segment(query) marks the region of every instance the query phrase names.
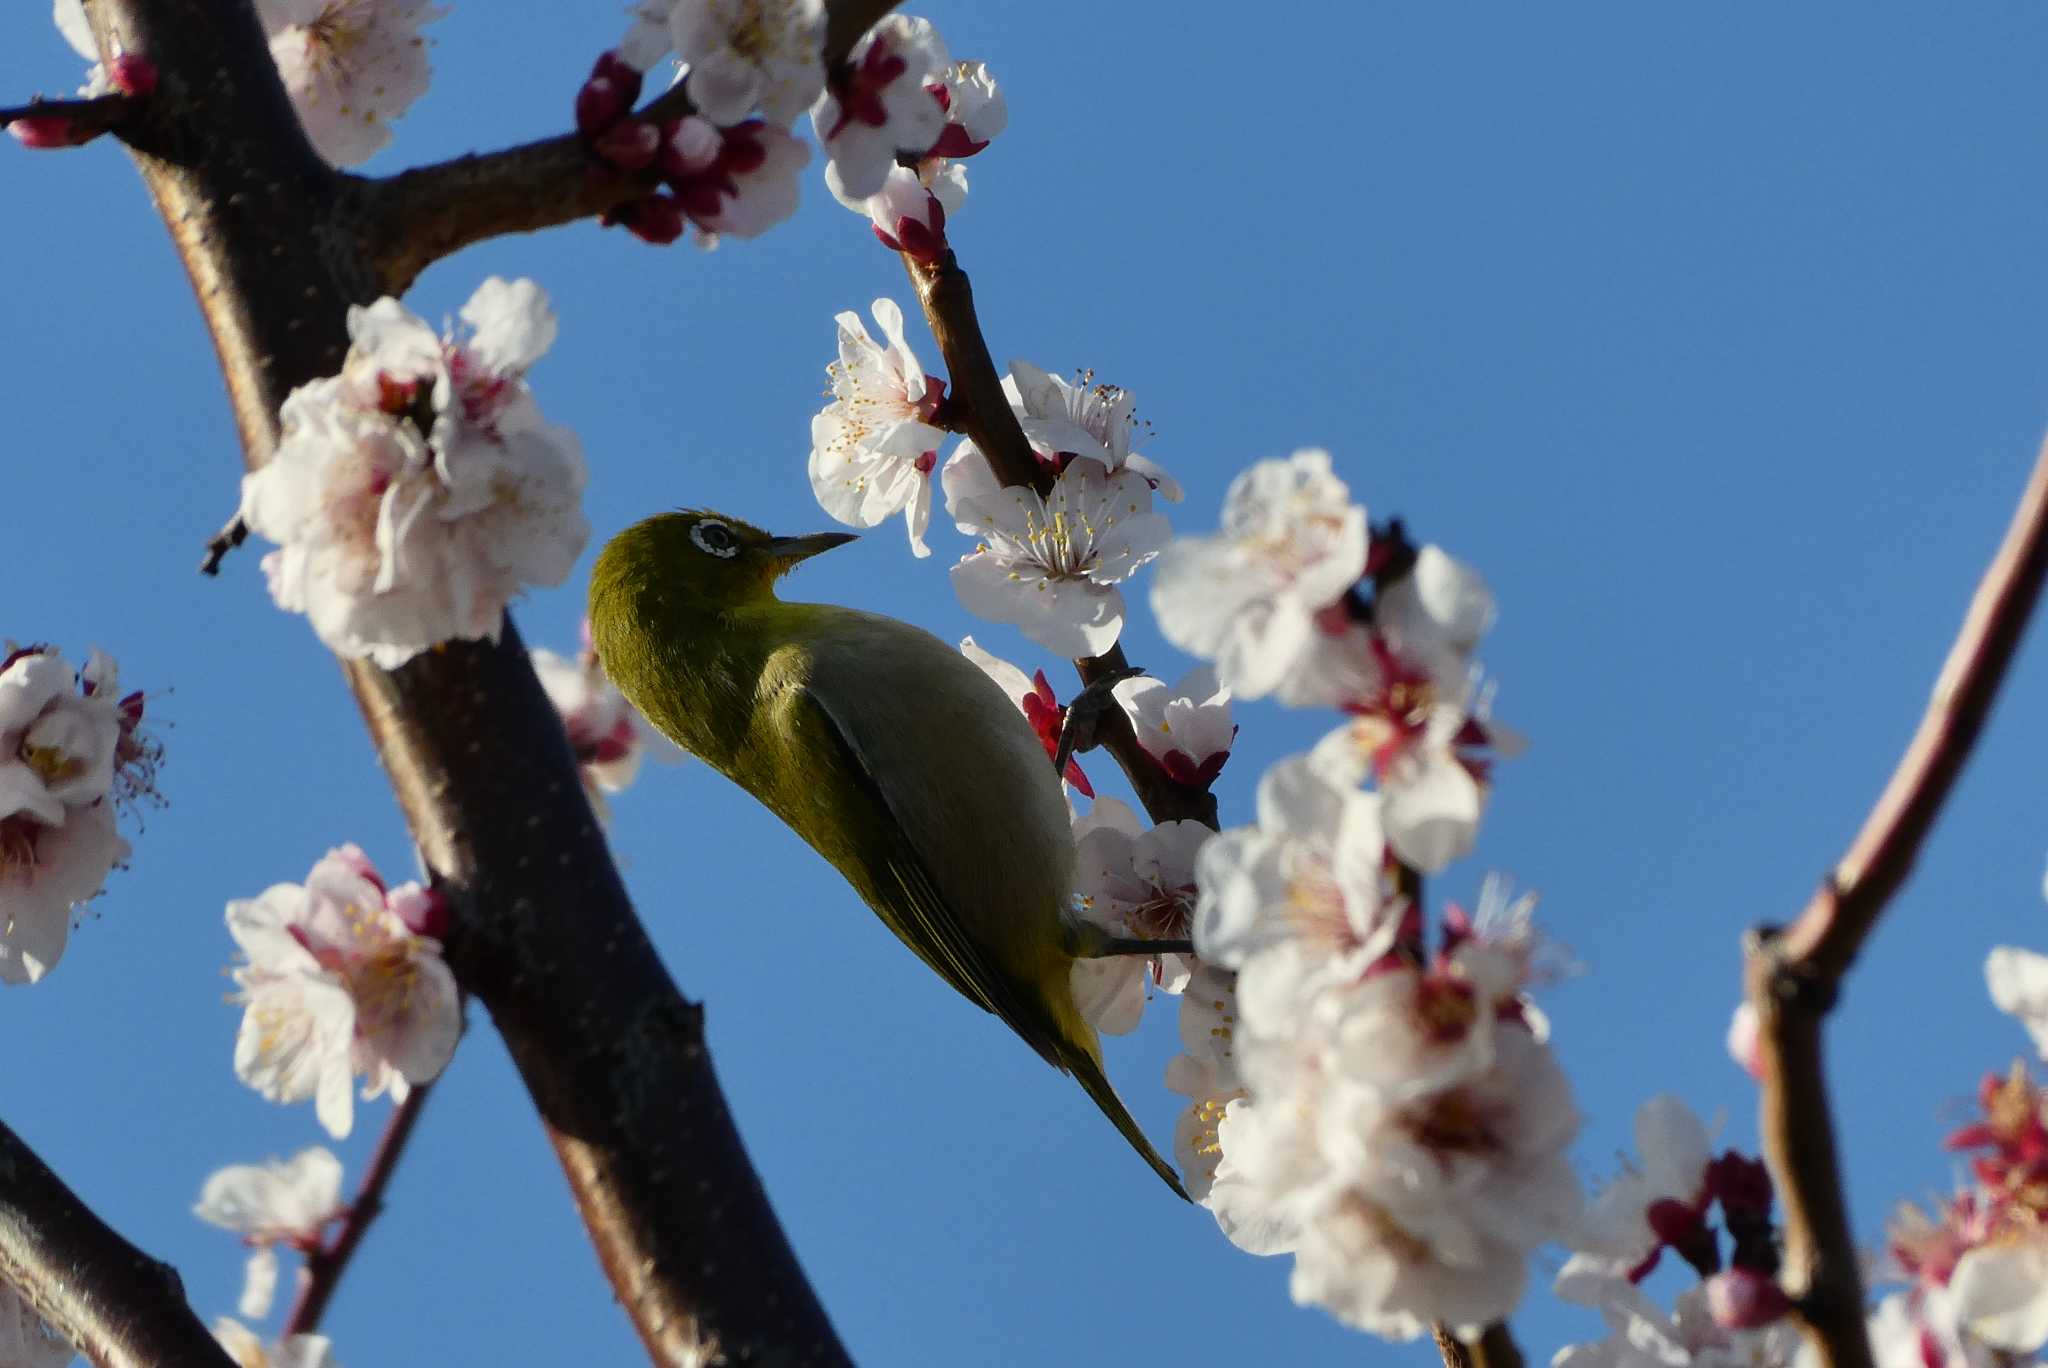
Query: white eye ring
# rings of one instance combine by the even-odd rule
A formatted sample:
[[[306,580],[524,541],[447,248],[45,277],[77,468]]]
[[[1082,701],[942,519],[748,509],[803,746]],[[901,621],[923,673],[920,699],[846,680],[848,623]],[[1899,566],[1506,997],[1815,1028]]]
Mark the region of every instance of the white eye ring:
[[[699,549],[717,557],[729,559],[737,555],[740,549],[739,544],[727,524],[715,519],[705,519],[693,525],[690,530],[691,539]]]

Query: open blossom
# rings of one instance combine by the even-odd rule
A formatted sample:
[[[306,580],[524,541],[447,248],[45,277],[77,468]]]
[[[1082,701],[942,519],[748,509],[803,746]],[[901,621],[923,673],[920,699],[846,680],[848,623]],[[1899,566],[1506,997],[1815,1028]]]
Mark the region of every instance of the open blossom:
[[[1147,829],[1128,805],[1106,796],[1072,826],[1076,843],[1076,904],[1080,919],[1122,939],[1186,941],[1190,937],[1196,894],[1194,864],[1198,850],[1213,833],[1200,822],[1172,821]],[[1150,957],[1131,955],[1076,960],[1073,971],[1076,1000],[1084,1014],[1104,1033],[1123,1034],[1134,1028],[1143,1009],[1147,982],[1172,995],[1181,992],[1197,965],[1190,955],[1171,953]]]
[[[1385,855],[1377,795],[1348,790],[1329,782],[1302,756],[1275,764],[1259,781],[1256,826],[1224,830],[1202,848],[1196,863],[1198,898],[1193,930],[1198,955],[1223,967],[1242,970],[1277,948],[1299,945],[1300,955],[1288,963],[1336,982],[1353,982],[1394,945],[1403,906],[1385,892]]]
[[[259,1336],[234,1319],[222,1317],[213,1326],[213,1335],[239,1368],[340,1368],[329,1339],[323,1335],[305,1334],[291,1335],[272,1345],[265,1345]]]
[[[154,752],[145,759],[140,735],[141,697],[116,698],[113,663],[97,651],[82,675],[46,646],[10,647],[0,661],[0,982],[36,982],[58,962],[67,943],[72,910],[98,894],[108,873],[131,852],[115,825],[115,805],[153,793]]]
[[[1229,690],[1218,683],[1213,667],[1201,665],[1170,687],[1150,675],[1127,679],[1113,685],[1113,694],[1129,719],[1141,747],[1176,783],[1199,788],[1212,783],[1228,758],[1237,729],[1231,719]]]
[[[201,1220],[237,1233],[252,1247],[238,1310],[241,1314],[258,1320],[269,1313],[279,1273],[278,1244],[305,1251],[317,1247],[324,1225],[341,1213],[342,1165],[336,1156],[322,1146],[304,1149],[288,1161],[273,1159],[262,1165],[235,1165],[217,1171],[207,1178],[194,1212]]]
[[[2048,1343],[2048,1091],[2034,1082],[2023,1063],[2016,1061],[2005,1075],[1988,1075],[1978,1088],[1981,1119],[1959,1128],[1945,1141],[1949,1149],[1969,1152],[1974,1187],[1945,1204],[1936,1220],[1895,1220],[1890,1233],[1893,1261],[1923,1294],[1933,1287],[1943,1288],[1956,1321],[1974,1340],[2009,1354],[2036,1354]],[[2023,978],[2035,971],[2022,952],[2003,948],[1993,953],[1987,976],[2002,1005],[2009,1001],[2030,1029],[2031,993]]]
[[[942,474],[948,509],[960,530],[978,538],[978,546],[950,572],[954,589],[963,606],[980,617],[1016,625],[1039,646],[1066,657],[1097,656],[1113,645],[1122,631],[1124,603],[1117,586],[1158,554],[1171,535],[1166,519],[1151,510],[1151,492],[1140,474],[1127,470],[1110,475],[1094,460],[1076,460],[1060,476],[1049,497],[1018,486],[999,486],[981,454],[968,446],[950,458]]]
[[[595,807],[603,814],[602,794],[622,791],[632,784],[645,757],[673,764],[683,753],[636,711],[605,673],[589,641],[586,622],[584,647],[572,661],[543,648],[531,651],[532,664],[545,692],[560,714],[586,789]]]
[[[872,339],[856,313],[838,313],[839,358],[827,368],[833,401],[812,419],[809,474],[814,494],[827,513],[851,527],[874,527],[900,511],[905,515],[912,552],[921,558],[931,554],[925,540],[931,514],[931,480],[945,432],[931,423],[943,396],[944,383],[926,374],[904,338],[902,310],[890,299],[876,299],[871,308],[886,345]]]
[[[1492,722],[1473,658],[1478,639],[1493,618],[1493,599],[1476,573],[1432,545],[1418,551],[1411,570],[1375,596],[1371,623],[1352,621],[1348,613],[1321,623],[1311,649],[1280,689],[1283,701],[1338,707],[1351,716],[1317,747],[1318,760],[1347,783],[1373,778],[1385,798],[1387,835],[1399,859],[1425,873],[1434,873],[1472,850],[1489,787],[1493,755],[1518,750],[1520,740]]]
[[[1803,1360],[1800,1335],[1791,1317],[1754,1329],[1729,1329],[1718,1323],[1710,1310],[1707,1286],[1697,1285],[1680,1294],[1671,1313],[1666,1313],[1647,1293],[1597,1258],[1575,1254],[1558,1275],[1554,1289],[1561,1298],[1598,1309],[1611,1333],[1601,1341],[1562,1348],[1551,1359],[1551,1368],[1789,1368]],[[1903,1364],[1881,1359],[1884,1368],[1906,1368]]]
[[[1181,486],[1156,463],[1130,449],[1137,422],[1132,394],[1119,386],[1095,383],[1092,371],[1082,371],[1073,384],[1022,360],[1013,359],[1002,385],[1038,460],[1056,473],[1081,456],[1096,460],[1113,473],[1129,468],[1144,476],[1148,484],[1169,503],[1181,501]]]
[[[0,1363],[10,1368],[64,1368],[75,1360],[78,1351],[60,1333],[41,1318],[11,1284],[0,1280]]]
[[[365,160],[391,141],[390,123],[427,91],[431,73],[421,27],[446,13],[427,0],[258,0],[257,9],[269,35],[272,56],[311,143],[329,161],[345,167]]]
[[[1178,647],[1216,662],[1220,679],[1238,698],[1258,698],[1276,689],[1314,644],[1318,615],[1342,599],[1365,572],[1368,538],[1365,509],[1351,503],[1347,487],[1331,473],[1329,453],[1306,449],[1285,460],[1262,461],[1240,474],[1227,492],[1220,535],[1181,538],[1163,553],[1151,597],[1162,632]]]
[[[281,544],[262,562],[272,596],[281,608],[307,614],[320,638],[339,654],[394,668],[424,649],[451,638],[497,639],[507,601],[524,585],[562,583],[589,535],[579,502],[586,472],[574,433],[544,421],[523,376],[552,343],[557,323],[542,291],[530,281],[485,280],[460,313],[470,335],[442,338],[390,297],[348,313],[352,347],[340,374],[296,388],[282,406],[282,440],[271,462],[244,478],[242,515],[251,530]]]
[[[1049,760],[1058,756],[1058,745],[1066,716],[1066,707],[1058,702],[1056,694],[1042,668],[1027,678],[1019,668],[981,648],[970,635],[959,643],[961,652],[980,668],[1018,705],[1044,746]],[[1071,755],[1061,780],[1085,796],[1093,799],[1094,791],[1077,758]]]
[[[437,934],[447,915],[437,896],[413,883],[389,891],[361,850],[349,844],[332,851],[314,866],[304,885],[276,884],[255,899],[230,902],[226,922],[245,959],[233,972],[245,1013],[235,1046],[236,1075],[267,1098],[285,1103],[313,1098],[320,1123],[338,1139],[352,1129],[351,1079],[361,1073],[366,1100],[387,1092],[401,1102],[412,1086],[433,1080],[449,1061],[461,1029],[461,1009],[454,978],[442,958]]]
[[[723,130],[714,162],[704,174],[673,181],[691,218],[706,234],[753,238],[793,216],[798,202],[799,174],[810,160],[810,148],[776,123],[753,120]]]
[[[1655,1265],[1664,1247],[1710,1237],[1702,1226],[1709,1200],[1708,1169],[1711,1153],[1708,1128],[1680,1098],[1660,1094],[1641,1104],[1633,1120],[1638,1158],[1593,1198],[1580,1230],[1572,1237],[1572,1247],[1583,1255],[1606,1260],[1632,1281],[1640,1281]]]
[[[640,19],[621,48],[628,60],[645,69],[662,55],[663,48],[655,33],[665,25],[667,43],[683,66],[687,92],[700,114],[721,127],[739,123],[757,109],[772,125],[785,130],[817,97],[825,84],[822,56],[826,19],[823,0],[655,0],[640,7]]]
[[[964,60],[952,63],[945,71],[943,81],[927,87],[944,110],[946,125],[930,150],[930,157],[959,158],[976,155],[1007,127],[1008,114],[1005,96],[985,62]]]
[[[831,76],[810,112],[814,128],[834,168],[838,191],[849,198],[863,198],[877,193],[900,154],[917,160],[931,150],[948,126],[947,109],[931,88],[943,89],[953,63],[942,39],[928,20],[893,13],[884,17],[856,43],[843,67]]]

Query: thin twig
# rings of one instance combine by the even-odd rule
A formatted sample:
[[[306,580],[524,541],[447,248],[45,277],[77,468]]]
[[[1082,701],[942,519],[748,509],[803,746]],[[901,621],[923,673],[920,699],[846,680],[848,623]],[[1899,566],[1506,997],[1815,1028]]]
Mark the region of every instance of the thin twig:
[[[0,1124],[0,1279],[13,1286],[36,1312],[100,1368],[151,1368],[155,1365],[233,1368],[232,1361],[189,1307],[177,1271],[133,1246],[88,1209],[18,1136]]]
[[[243,544],[250,532],[239,512],[206,542],[206,554],[199,567],[199,573],[210,577],[218,575],[220,566],[226,555]]]
[[[1821,1027],[1846,972],[1893,895],[1903,885],[1988,717],[2048,574],[2048,444],[2044,444],[2000,549],[1976,591],[1921,722],[1890,781],[1847,852],[1794,923],[1781,932],[1758,932],[1747,941],[1745,973],[1748,998],[1759,1014],[1764,1146],[1784,1204],[1784,1286],[1827,1368],[1870,1368],[1863,1293],[1825,1087]]]
[[[80,143],[117,128],[128,122],[142,102],[130,95],[115,92],[98,96],[72,99],[36,99],[25,105],[0,108],[0,128],[26,120],[62,118]]]
[[[414,1086],[405,1101],[393,1111],[379,1140],[356,1195],[333,1239],[307,1255],[304,1278],[281,1333],[283,1337],[316,1331],[327,1306],[369,1226],[382,1211],[384,1195],[433,1084]]]
[[[594,157],[582,136],[571,133],[495,152],[469,155],[378,179],[350,178],[365,227],[365,250],[385,294],[401,296],[425,267],[476,242],[512,233],[531,232],[599,216],[657,190],[661,179],[655,168],[623,171]],[[896,0],[829,0],[825,65],[836,68],[863,33],[895,7]],[[663,92],[629,117],[651,125],[681,119],[694,111],[683,83]],[[574,88],[564,85],[563,112],[569,113]]]

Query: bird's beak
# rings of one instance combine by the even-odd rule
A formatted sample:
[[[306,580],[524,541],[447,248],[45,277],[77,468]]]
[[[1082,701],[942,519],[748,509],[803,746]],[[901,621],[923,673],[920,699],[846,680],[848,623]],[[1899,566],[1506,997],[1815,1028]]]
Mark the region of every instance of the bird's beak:
[[[786,568],[821,553],[856,540],[856,534],[840,532],[827,532],[795,537],[778,537],[767,542],[764,549],[783,563]]]

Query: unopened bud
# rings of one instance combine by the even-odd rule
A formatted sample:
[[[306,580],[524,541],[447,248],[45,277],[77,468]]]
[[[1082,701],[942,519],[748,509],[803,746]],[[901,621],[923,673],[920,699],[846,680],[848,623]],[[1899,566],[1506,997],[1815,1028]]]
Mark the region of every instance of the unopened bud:
[[[74,147],[89,141],[98,134],[82,132],[70,117],[63,115],[31,115],[14,119],[7,125],[8,133],[27,148],[42,150]]]
[[[116,89],[131,97],[142,98],[154,92],[158,83],[158,71],[154,63],[145,56],[125,52],[114,57],[107,65],[109,78]]]
[[[450,909],[446,897],[436,890],[409,883],[391,892],[386,905],[414,934],[439,940],[445,938],[450,922]]]
[[[1761,1081],[1764,1075],[1764,1066],[1761,1050],[1759,1017],[1753,1004],[1746,1001],[1738,1005],[1731,1017],[1726,1039],[1726,1047],[1732,1059],[1753,1078]]]
[[[616,207],[601,219],[607,226],[615,224],[624,226],[638,238],[655,245],[670,245],[682,236],[686,225],[686,219],[681,202],[669,195],[657,193]]]
[[[661,143],[660,131],[650,124],[629,120],[616,124],[596,137],[591,148],[602,159],[623,170],[639,170],[651,164]]]

